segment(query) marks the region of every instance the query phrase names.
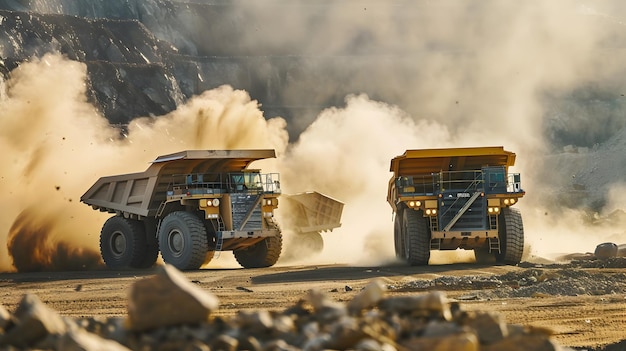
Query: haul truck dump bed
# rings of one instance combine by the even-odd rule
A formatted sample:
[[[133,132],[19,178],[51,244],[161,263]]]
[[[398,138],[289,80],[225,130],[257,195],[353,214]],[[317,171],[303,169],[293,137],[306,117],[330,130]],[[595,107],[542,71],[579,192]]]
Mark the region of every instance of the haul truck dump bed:
[[[344,204],[339,201],[315,191],[307,192],[290,195],[284,194],[281,197],[281,207],[280,211],[285,211],[288,215],[284,217],[281,223],[281,227],[291,229],[294,233],[291,243],[292,246],[299,256],[321,252],[324,246],[323,239],[321,233],[330,231],[341,226],[341,220]]]
[[[521,262],[524,242],[523,224],[520,212],[513,207],[525,193],[521,187],[520,174],[507,172],[514,165],[516,154],[499,147],[465,148],[409,150],[391,160],[390,171],[394,173],[389,182],[387,199],[395,214],[394,227],[394,239],[396,255],[414,265],[428,264],[431,250],[454,250],[459,248],[474,250],[478,261],[494,257],[499,262],[514,264]]]

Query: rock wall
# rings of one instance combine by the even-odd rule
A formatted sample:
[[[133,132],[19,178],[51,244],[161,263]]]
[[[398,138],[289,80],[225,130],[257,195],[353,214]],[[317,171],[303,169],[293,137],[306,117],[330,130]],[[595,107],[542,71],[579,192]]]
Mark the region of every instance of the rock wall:
[[[397,92],[387,93],[371,82],[400,80],[416,63],[412,59],[390,60],[389,55],[402,54],[392,47],[376,47],[356,37],[354,44],[331,49],[325,46],[325,42],[309,43],[307,33],[295,33],[291,39],[285,41],[282,27],[274,25],[275,17],[295,16],[299,18],[313,18],[324,15],[330,8],[328,4],[310,5],[305,2],[267,1],[263,3],[263,14],[257,17],[253,7],[241,13],[242,3],[228,1],[206,2],[147,0],[93,2],[84,0],[17,0],[0,2],[0,72],[5,76],[21,62],[35,56],[40,57],[47,52],[58,51],[70,58],[87,64],[90,81],[90,99],[112,123],[126,123],[134,117],[165,114],[192,96],[224,84],[248,91],[262,106],[268,118],[279,115],[288,119],[298,116],[301,121],[288,125],[296,136],[324,107],[341,105],[345,96],[352,93],[367,93],[391,103],[402,103]],[[340,29],[342,15],[330,23]],[[255,32],[259,27],[266,31],[261,35]]]

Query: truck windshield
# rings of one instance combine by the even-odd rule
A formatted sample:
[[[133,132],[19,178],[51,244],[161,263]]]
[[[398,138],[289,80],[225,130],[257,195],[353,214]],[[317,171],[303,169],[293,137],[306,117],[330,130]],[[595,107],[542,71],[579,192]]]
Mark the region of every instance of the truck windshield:
[[[272,173],[266,174],[262,174],[254,172],[248,173],[233,173],[229,174],[230,187],[234,192],[245,191],[272,192],[280,192],[279,174]]]

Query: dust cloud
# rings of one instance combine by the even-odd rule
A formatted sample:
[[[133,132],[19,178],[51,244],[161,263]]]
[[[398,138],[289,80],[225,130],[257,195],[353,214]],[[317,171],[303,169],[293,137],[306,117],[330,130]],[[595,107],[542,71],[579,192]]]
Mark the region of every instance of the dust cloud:
[[[589,231],[572,231],[568,224],[585,217],[579,211],[567,209],[568,215],[552,216],[553,208],[547,208],[539,171],[547,167],[541,161],[551,147],[544,134],[545,102],[543,95],[551,91],[568,91],[592,81],[599,84],[619,72],[622,60],[617,60],[606,47],[624,29],[621,23],[601,14],[618,12],[624,6],[618,1],[580,5],[569,1],[445,1],[420,3],[409,30],[395,20],[397,15],[410,15],[396,2],[368,4],[341,2],[337,11],[330,6],[313,20],[301,12],[285,17],[292,25],[289,30],[275,30],[270,47],[295,44],[289,40],[296,30],[304,31],[310,39],[308,51],[321,55],[368,54],[384,55],[391,51],[388,72],[376,73],[340,67],[334,77],[336,84],[349,85],[355,94],[347,96],[343,105],[322,111],[291,146],[282,118],[265,119],[257,103],[245,93],[225,86],[201,94],[165,117],[134,119],[125,138],[85,101],[85,66],[53,54],[20,66],[3,85],[6,92],[0,93],[0,139],[1,155],[0,186],[4,203],[0,218],[0,244],[2,251],[10,242],[12,252],[0,252],[0,269],[15,270],[14,263],[38,254],[27,238],[35,232],[51,256],[79,250],[88,257],[97,251],[99,230],[106,217],[79,203],[78,198],[99,176],[141,171],[158,155],[190,148],[276,148],[280,159],[259,168],[281,171],[284,191],[288,193],[315,190],[345,202],[342,227],[324,235],[325,251],[314,261],[371,265],[393,261],[392,216],[386,197],[390,159],[407,149],[499,145],[518,154],[516,172],[520,172],[527,195],[519,204],[524,216],[529,250],[540,252],[561,248],[565,236],[571,251],[590,251]],[[393,102],[380,101],[361,92],[372,85],[392,96]],[[246,3],[242,10],[273,17],[277,14],[264,12],[261,4]],[[343,21],[345,31],[324,32],[326,20]],[[253,35],[241,44],[265,43]],[[291,87],[283,95],[310,90]],[[302,80],[301,88],[313,83]],[[320,94],[335,94],[314,89]]]
[[[75,270],[93,270],[103,267],[99,252],[79,246],[75,243],[57,239],[56,231],[61,231],[63,224],[59,222],[59,213],[55,213],[48,217],[43,215],[40,208],[29,208],[18,215],[9,231],[9,241],[7,247],[13,259],[13,266],[20,272],[56,270],[60,271]],[[66,239],[74,241],[70,238]]]
[[[372,5],[353,11],[328,11],[327,21],[336,13],[342,14],[346,32],[316,33],[310,44],[328,55],[349,51],[357,38],[368,38],[361,50],[367,52],[367,45],[387,47],[390,52],[401,51],[408,54],[399,56],[383,77],[367,70],[348,77],[337,72],[337,82],[360,82],[364,88],[374,84],[380,90],[399,94],[395,99],[405,111],[362,95],[348,96],[344,106],[329,109],[321,113],[289,148],[282,162],[284,183],[291,189],[319,190],[346,203],[342,227],[324,235],[325,249],[318,261],[370,264],[393,261],[393,225],[390,207],[385,203],[390,159],[407,149],[499,145],[517,153],[517,165],[510,171],[521,173],[526,196],[518,205],[524,216],[528,257],[564,249],[576,252],[594,251],[596,243],[588,238],[599,233],[586,220],[587,211],[565,208],[557,210],[567,215],[551,216],[544,213],[554,213],[548,188],[562,185],[563,179],[546,185],[538,175],[552,166],[543,162],[552,148],[545,132],[547,107],[545,95],[553,91],[570,91],[590,83],[601,85],[622,69],[609,44],[623,28],[623,23],[603,14],[617,11],[624,6],[612,1],[582,5],[566,1],[536,1],[522,2],[480,1],[423,3],[414,28],[409,32],[395,20],[403,5]],[[602,125],[607,116],[593,115],[595,125]],[[376,21],[368,21],[366,12],[377,11]],[[465,260],[463,253],[452,253],[451,260]],[[309,24],[305,15],[292,21]],[[348,2],[338,6],[357,6]],[[324,40],[323,50],[317,41]]]
[[[179,109],[162,117],[136,119],[129,125],[126,137],[121,136],[121,131],[111,126],[86,100],[86,65],[65,59],[59,55],[48,54],[43,57],[21,65],[10,74],[0,101],[0,147],[3,151],[0,155],[0,191],[3,195],[3,204],[0,218],[0,270],[74,270],[87,269],[102,265],[98,248],[100,228],[109,215],[94,211],[79,201],[80,196],[101,176],[123,173],[143,171],[156,156],[194,148],[214,149],[229,148],[272,148],[280,152],[285,149],[288,138],[284,120],[277,118],[266,120],[255,101],[251,100],[247,93],[223,86],[195,97]]]

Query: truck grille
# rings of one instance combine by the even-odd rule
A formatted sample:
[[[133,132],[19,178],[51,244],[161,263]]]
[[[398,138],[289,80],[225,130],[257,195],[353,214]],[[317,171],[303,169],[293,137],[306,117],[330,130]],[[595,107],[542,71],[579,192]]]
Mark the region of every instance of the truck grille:
[[[470,206],[467,210],[450,229],[450,231],[462,231],[485,230],[487,225],[486,220],[486,202],[485,197],[478,197]],[[448,224],[464,206],[468,201],[470,197],[457,197],[458,191],[447,191],[442,193],[443,196],[440,201],[439,208],[439,229],[445,228]]]
[[[250,212],[250,215],[247,221],[241,230],[247,231],[256,230],[262,230],[262,213],[260,203],[258,202],[260,195],[243,194],[232,194],[231,198],[232,204],[232,209],[233,227],[235,230],[239,230]]]

